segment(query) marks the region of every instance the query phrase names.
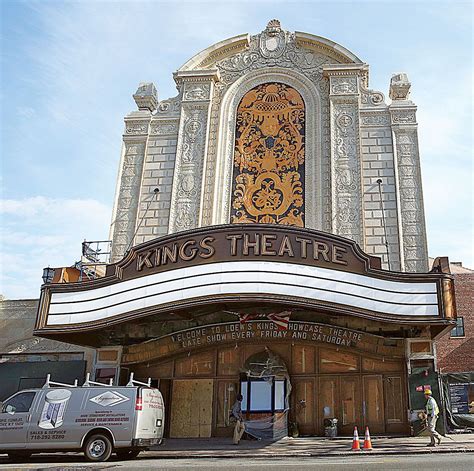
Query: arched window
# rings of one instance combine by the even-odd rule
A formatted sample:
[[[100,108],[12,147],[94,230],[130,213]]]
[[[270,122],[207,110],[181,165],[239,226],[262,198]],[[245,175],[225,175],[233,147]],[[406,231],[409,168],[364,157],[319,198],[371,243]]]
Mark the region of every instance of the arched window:
[[[237,110],[232,195],[231,223],[264,223],[290,225],[304,227],[305,135],[305,106],[301,95],[293,88],[282,83],[264,83],[250,90],[242,99]]]

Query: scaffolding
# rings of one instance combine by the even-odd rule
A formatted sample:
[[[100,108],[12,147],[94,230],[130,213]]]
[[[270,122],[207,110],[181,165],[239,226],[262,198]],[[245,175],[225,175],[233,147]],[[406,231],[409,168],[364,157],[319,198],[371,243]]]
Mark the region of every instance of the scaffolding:
[[[111,251],[111,240],[89,241],[82,241],[82,251],[81,260],[76,263],[76,268],[81,271],[79,281],[95,279],[105,276],[106,270],[106,265],[110,263]]]

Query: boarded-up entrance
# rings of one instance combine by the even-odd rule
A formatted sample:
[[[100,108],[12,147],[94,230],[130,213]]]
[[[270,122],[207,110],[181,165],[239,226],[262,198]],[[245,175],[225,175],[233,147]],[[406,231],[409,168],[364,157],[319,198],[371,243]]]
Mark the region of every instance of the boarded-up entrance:
[[[363,391],[364,395],[363,406],[364,423],[368,425],[373,433],[381,433],[385,431],[384,422],[384,404],[382,380],[382,375],[363,376]]]
[[[171,409],[171,414],[170,437],[175,438],[206,438],[211,437],[212,419],[213,389],[213,380],[209,379],[198,379],[194,380],[174,380]]]

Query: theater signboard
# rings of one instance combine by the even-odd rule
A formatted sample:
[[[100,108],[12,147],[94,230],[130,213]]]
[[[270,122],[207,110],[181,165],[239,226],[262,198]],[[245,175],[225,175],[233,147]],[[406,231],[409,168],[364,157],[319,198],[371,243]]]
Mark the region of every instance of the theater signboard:
[[[106,278],[80,283],[43,286],[37,329],[40,334],[81,331],[155,313],[220,302],[240,302],[244,301],[267,302],[304,306],[390,322],[416,323],[421,320],[435,324],[453,316],[451,297],[452,281],[449,276],[435,273],[421,274],[395,273],[380,269],[379,259],[364,254],[354,242],[340,237],[306,229],[259,225],[229,225],[194,230],[160,238],[133,248],[121,262],[108,266]]]
[[[380,260],[366,254],[351,240],[314,230],[274,225],[235,224],[202,228],[165,236],[132,248],[121,261],[108,266],[105,277],[85,282],[43,285],[35,335],[96,347],[121,346],[121,365],[140,376],[158,379],[171,417],[168,435],[177,437],[229,435],[228,410],[237,391],[247,391],[249,420],[263,416],[285,421],[271,426],[274,434],[287,430],[288,420],[296,420],[302,433],[322,434],[325,417],[340,417],[340,433],[349,433],[352,426],[365,420],[376,433],[407,433],[407,339],[423,337],[428,342],[451,326],[455,312],[451,277],[440,269],[424,274],[390,272],[380,268]],[[251,381],[272,381],[271,395],[280,388],[285,407],[276,410],[275,395],[269,411],[252,410],[253,394],[260,389]],[[187,426],[186,414],[199,406],[197,396],[205,399],[206,416],[200,426]],[[274,366],[278,371],[254,372],[254,365]],[[385,402],[390,395],[398,397],[397,401]]]

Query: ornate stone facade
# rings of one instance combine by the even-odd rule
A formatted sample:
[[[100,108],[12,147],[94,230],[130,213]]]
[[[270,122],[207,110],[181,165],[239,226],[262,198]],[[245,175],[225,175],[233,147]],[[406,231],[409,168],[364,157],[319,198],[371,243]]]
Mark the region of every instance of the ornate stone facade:
[[[131,243],[135,231],[137,211],[138,211],[140,182],[142,173],[145,147],[145,142],[125,142],[124,152],[120,177],[120,198],[117,200],[112,223],[113,238],[112,253],[112,260],[119,260],[129,247]]]
[[[141,141],[142,153],[136,160],[133,183],[122,175],[129,170],[124,160],[119,178],[113,229],[114,259],[120,258],[132,239],[134,244],[162,235],[202,226],[230,223],[232,214],[232,181],[238,107],[242,99],[251,90],[274,82],[293,89],[301,96],[305,108],[304,153],[304,218],[300,221],[307,227],[339,234],[357,241],[366,252],[382,257],[384,266],[393,270],[423,271],[428,267],[418,151],[415,108],[408,100],[410,85],[406,74],[398,74],[392,78],[390,93],[393,105],[387,106],[383,93],[368,88],[368,66],[348,50],[323,38],[305,33],[285,31],[277,20],[272,20],[260,34],[238,36],[218,43],[199,53],[182,66],[174,75],[179,92],[176,97],[159,101],[153,84],[142,83],[134,96],[140,109],[127,116],[124,136],[126,156],[130,140]],[[156,200],[150,201],[157,186],[160,191]]]

